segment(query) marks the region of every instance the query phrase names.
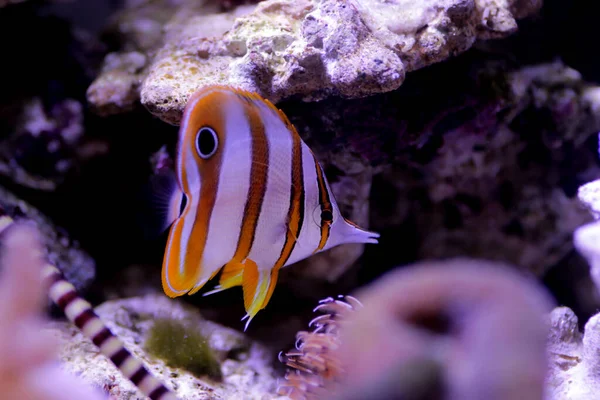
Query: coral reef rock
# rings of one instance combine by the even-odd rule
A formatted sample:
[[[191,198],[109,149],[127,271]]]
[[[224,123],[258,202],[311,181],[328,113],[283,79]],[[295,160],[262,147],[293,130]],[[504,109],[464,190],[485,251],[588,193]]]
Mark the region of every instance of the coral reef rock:
[[[454,59],[461,68],[469,61],[473,66],[472,72],[456,74],[454,86],[445,90],[444,97],[452,100],[452,106],[445,100],[436,100],[435,91],[441,77],[434,77],[431,84],[425,83],[425,71],[418,71],[410,84],[417,83],[418,97],[399,89],[383,102],[389,110],[381,111],[372,118],[382,117],[381,139],[386,145],[382,148],[391,162],[373,177],[370,201],[370,229],[384,233],[378,247],[382,253],[398,255],[397,264],[415,259],[442,258],[467,255],[471,257],[500,260],[542,276],[573,251],[572,235],[576,228],[592,219],[574,197],[577,184],[600,172],[589,141],[600,128],[598,87],[583,80],[578,72],[559,62],[508,69],[505,60],[484,61],[484,66],[475,64],[480,57],[473,53],[462,60]],[[403,125],[393,122],[391,103],[408,116]],[[446,64],[447,72],[439,71],[440,75],[456,71],[450,62]],[[399,253],[396,238],[401,238],[405,244]],[[362,126],[378,123],[373,120],[366,120]],[[388,131],[394,125],[401,134]],[[424,113],[421,117],[412,117],[411,113]],[[381,263],[391,263],[381,255]],[[335,114],[323,114],[334,120]],[[350,126],[341,124],[341,132]]]
[[[0,141],[0,173],[8,177],[14,182],[24,186],[40,190],[54,190],[63,180],[65,175],[72,169],[76,155],[74,149],[79,144],[83,134],[83,106],[74,99],[66,99],[56,104],[51,109],[46,110],[40,98],[33,98],[25,105],[20,118],[20,124],[12,133]]]
[[[595,221],[581,226],[575,230],[573,237],[574,245],[578,252],[585,257],[590,267],[590,274],[596,287],[598,293],[600,293],[600,199],[600,179],[586,183],[578,188],[578,198],[581,203],[592,215]]]
[[[573,236],[574,245],[578,252],[586,258],[590,268],[590,274],[597,290],[600,291],[600,221],[590,223],[586,224],[576,229]]]
[[[600,383],[597,372],[600,367],[600,361],[598,357],[598,350],[600,346],[600,314],[596,314],[586,322],[583,334],[579,331],[577,317],[569,307],[557,307],[550,313],[551,327],[548,342],[549,372],[546,379],[546,400],[587,400],[596,399],[600,390]]]
[[[215,1],[128,1],[120,14],[115,17],[111,31],[121,36],[121,52],[108,54],[101,74],[88,89],[88,100],[101,114],[128,110],[139,95],[142,103],[155,115],[172,124],[177,124],[189,96],[201,86],[209,84],[229,84],[258,93],[274,102],[293,96],[309,101],[336,95],[349,98],[363,97],[396,89],[403,83],[406,73],[446,59],[469,49],[477,39],[501,38],[517,31],[516,19],[528,16],[539,9],[542,0],[390,0],[266,0],[254,5],[241,5],[225,13]]]
[[[272,354],[260,345],[249,341],[245,336],[234,330],[220,326],[202,318],[197,310],[178,301],[169,299],[161,294],[153,294],[140,297],[106,302],[97,307],[95,311],[133,354],[143,360],[151,372],[168,387],[176,391],[181,400],[220,399],[257,399],[264,400],[281,398],[275,395],[276,383],[276,375],[272,366]],[[209,344],[221,364],[222,382],[207,379],[198,379],[190,372],[165,366],[164,361],[149,357],[144,347],[145,338],[154,321],[161,318],[179,319],[195,325],[208,339]],[[108,360],[98,357],[98,349],[75,328],[69,324],[56,321],[47,329],[61,340],[61,355],[65,369],[79,376],[89,383],[106,389],[117,399],[144,399],[130,381],[124,379],[118,370]]]
[[[600,180],[594,180],[596,181],[589,182],[579,187],[578,192],[578,197],[581,202],[591,213],[595,219],[600,219]]]
[[[80,247],[78,242],[69,238],[68,234],[63,230],[53,225],[51,221],[38,210],[26,202],[20,199],[7,190],[0,186],[0,207],[4,208],[7,214],[16,221],[27,219],[35,222],[42,238],[43,244],[47,250],[47,258],[49,262],[57,266],[62,272],[67,280],[73,284],[79,292],[85,292],[85,290],[95,278],[95,261],[85,252]]]

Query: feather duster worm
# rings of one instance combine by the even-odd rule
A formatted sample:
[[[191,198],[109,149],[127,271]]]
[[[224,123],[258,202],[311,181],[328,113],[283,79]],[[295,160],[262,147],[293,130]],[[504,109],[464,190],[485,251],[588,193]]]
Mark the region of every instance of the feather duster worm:
[[[293,400],[311,400],[326,397],[330,383],[340,376],[342,370],[338,358],[332,355],[333,351],[339,347],[339,332],[341,319],[347,313],[363,306],[356,298],[349,296],[343,296],[339,295],[337,299],[331,297],[321,300],[313,312],[321,312],[326,313],[311,320],[308,327],[315,327],[312,331],[298,331],[296,338],[295,349],[286,353],[279,352],[279,360],[291,368],[287,371],[284,381],[280,383],[276,393],[290,397]]]

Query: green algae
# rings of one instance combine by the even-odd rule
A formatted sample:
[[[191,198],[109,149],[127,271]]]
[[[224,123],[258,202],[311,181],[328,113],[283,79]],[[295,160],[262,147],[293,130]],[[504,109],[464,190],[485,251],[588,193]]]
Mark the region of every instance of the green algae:
[[[198,329],[183,321],[175,319],[163,318],[156,320],[150,329],[144,346],[150,354],[165,361],[166,365],[172,368],[180,368],[190,372],[197,377],[207,376],[216,380],[222,380],[222,375],[220,364],[208,342],[208,340]]]

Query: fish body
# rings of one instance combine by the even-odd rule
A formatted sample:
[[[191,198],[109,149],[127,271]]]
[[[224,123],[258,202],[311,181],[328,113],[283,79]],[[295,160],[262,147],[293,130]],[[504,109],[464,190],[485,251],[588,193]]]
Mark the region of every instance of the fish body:
[[[169,214],[173,221],[170,227],[162,269],[162,282],[165,293],[171,297],[196,293],[222,269],[219,285],[208,294],[242,285],[247,323],[268,303],[275,287],[279,269],[343,243],[376,243],[379,234],[362,229],[342,216],[320,164],[284,114],[271,103],[256,94],[225,86],[208,86],[195,93],[187,103],[180,125],[175,164],[177,187],[173,194]],[[184,199],[185,205],[179,214],[179,199]]]

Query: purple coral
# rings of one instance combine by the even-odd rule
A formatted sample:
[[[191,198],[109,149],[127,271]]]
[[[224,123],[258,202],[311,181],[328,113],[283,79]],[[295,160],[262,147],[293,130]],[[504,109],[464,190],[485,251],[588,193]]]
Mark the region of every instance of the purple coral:
[[[440,383],[445,399],[504,399],[515,398],[542,399],[544,378],[547,368],[545,346],[548,326],[545,315],[551,308],[551,299],[541,287],[506,265],[478,260],[457,259],[443,262],[424,262],[411,267],[393,271],[355,294],[365,306],[348,315],[340,329],[340,347],[334,352],[344,369],[342,379],[331,388],[338,393],[339,399],[376,398],[414,392],[415,381],[423,387],[422,377],[415,377],[409,369],[429,364],[423,371],[429,374],[432,384]],[[439,372],[436,377],[436,364]]]
[[[548,326],[546,316],[552,303],[547,293],[535,283],[504,264],[478,260],[456,259],[443,262],[425,262],[392,272],[357,293],[357,298],[345,296],[346,302],[327,298],[315,309],[327,313],[310,322],[316,328],[311,332],[298,332],[296,350],[280,355],[279,360],[291,367],[277,391],[294,399],[320,399],[351,400],[372,398],[489,400],[515,398],[542,399],[547,363],[545,346]]]

